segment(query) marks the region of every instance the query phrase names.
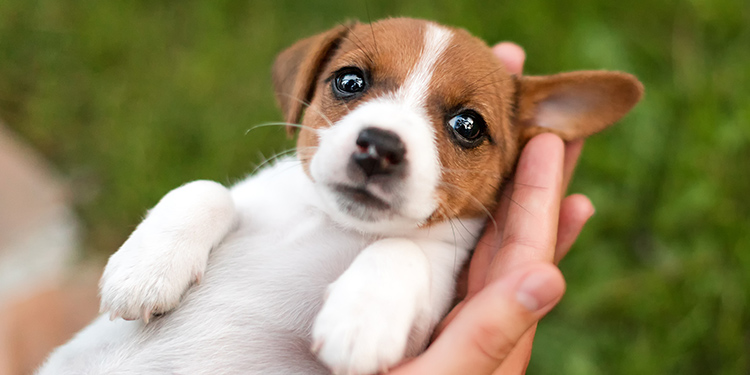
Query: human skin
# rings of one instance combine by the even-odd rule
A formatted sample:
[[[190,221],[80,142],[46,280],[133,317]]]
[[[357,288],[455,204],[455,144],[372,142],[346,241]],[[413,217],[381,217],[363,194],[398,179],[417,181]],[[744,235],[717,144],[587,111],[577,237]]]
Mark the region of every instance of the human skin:
[[[423,354],[388,373],[394,375],[423,374],[447,375],[452,374],[524,374],[529,361],[537,322],[559,302],[565,290],[564,278],[556,265],[567,253],[587,221],[595,211],[588,197],[578,194],[564,196],[583,145],[583,141],[565,143],[554,134],[542,134],[532,139],[523,149],[514,178],[507,184],[499,207],[494,216],[497,226],[490,225],[479,242],[469,265],[466,296],[448,315],[438,327],[435,340]],[[494,46],[493,51],[511,73],[520,75],[526,55],[518,45],[505,42]]]

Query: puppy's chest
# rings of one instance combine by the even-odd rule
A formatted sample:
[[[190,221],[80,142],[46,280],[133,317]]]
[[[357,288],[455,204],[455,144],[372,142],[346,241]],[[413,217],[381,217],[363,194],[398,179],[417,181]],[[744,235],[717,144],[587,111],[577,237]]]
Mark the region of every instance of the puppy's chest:
[[[256,220],[243,220],[238,230],[233,233],[211,254],[204,284],[195,291],[218,307],[233,309],[227,312],[246,319],[250,325],[261,331],[293,332],[307,337],[314,317],[321,307],[326,287],[342,274],[362,250],[377,239],[336,227],[323,213],[308,211],[301,215],[290,215],[288,220],[258,225]]]

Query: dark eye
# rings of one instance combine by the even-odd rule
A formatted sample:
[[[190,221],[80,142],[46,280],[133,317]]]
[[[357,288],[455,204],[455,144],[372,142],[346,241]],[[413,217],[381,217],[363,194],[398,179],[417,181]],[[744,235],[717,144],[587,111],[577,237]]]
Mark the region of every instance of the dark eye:
[[[362,92],[366,89],[365,73],[359,68],[350,67],[352,68],[345,68],[340,70],[335,74],[333,82],[333,91],[336,96],[340,98],[351,98]]]
[[[475,112],[471,111],[464,111],[452,117],[448,121],[448,125],[452,130],[458,143],[464,147],[473,147],[478,145],[485,135],[486,124],[481,116]]]

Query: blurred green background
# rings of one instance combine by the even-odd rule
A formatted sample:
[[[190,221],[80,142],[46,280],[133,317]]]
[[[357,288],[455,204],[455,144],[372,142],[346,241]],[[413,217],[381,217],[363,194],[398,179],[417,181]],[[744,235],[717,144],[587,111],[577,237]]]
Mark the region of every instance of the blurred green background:
[[[622,70],[636,74],[646,85],[645,99],[621,124],[588,142],[571,191],[587,193],[598,210],[562,267],[570,286],[563,303],[541,324],[529,373],[541,374],[750,374],[750,115],[750,4],[747,0],[633,1],[395,1],[176,1],[0,0],[0,5],[0,117],[54,163],[74,188],[76,207],[86,226],[86,257],[103,257],[114,251],[154,203],[169,190],[192,179],[210,179],[229,184],[243,177],[265,158],[293,146],[279,127],[245,131],[257,124],[281,119],[272,96],[269,72],[274,55],[295,41],[349,19],[371,19],[400,15],[426,18],[465,28],[488,41],[512,40],[524,46],[528,55],[526,72],[534,75],[581,69]]]

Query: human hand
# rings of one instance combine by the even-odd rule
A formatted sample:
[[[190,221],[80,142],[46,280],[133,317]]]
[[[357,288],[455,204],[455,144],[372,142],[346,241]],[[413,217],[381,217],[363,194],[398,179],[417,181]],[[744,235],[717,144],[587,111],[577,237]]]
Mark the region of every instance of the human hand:
[[[595,212],[591,203],[584,195],[572,195],[562,199],[583,145],[581,140],[564,145],[561,139],[551,134],[542,134],[532,139],[522,151],[514,178],[506,186],[495,218],[497,229],[491,225],[480,240],[469,265],[467,293],[466,298],[456,306],[438,327],[436,339],[422,355],[390,372],[394,375],[421,374],[519,374],[524,373],[530,357],[536,322],[554,307],[562,296],[565,286],[561,273],[552,263],[557,263],[567,253],[587,220]],[[520,74],[525,56],[521,48],[511,43],[501,43],[493,49],[511,73]]]

